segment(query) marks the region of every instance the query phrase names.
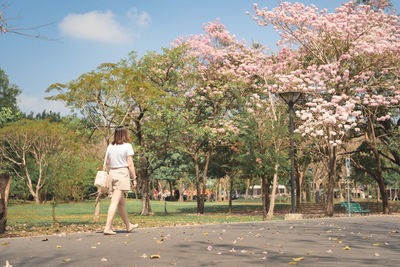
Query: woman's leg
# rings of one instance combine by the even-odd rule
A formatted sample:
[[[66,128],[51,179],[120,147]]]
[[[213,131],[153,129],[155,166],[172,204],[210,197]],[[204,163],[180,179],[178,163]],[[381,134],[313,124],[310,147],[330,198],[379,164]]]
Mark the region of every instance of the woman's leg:
[[[108,209],[107,219],[105,229],[105,231],[111,230],[111,227],[115,213],[116,213],[117,207],[118,206],[121,199],[122,194],[123,195],[121,190],[114,190],[112,194],[112,196],[109,208]]]
[[[121,196],[118,205],[119,214],[125,224],[128,230],[129,226],[130,228],[130,224],[129,220],[128,215],[125,204],[125,199],[124,194],[121,194]]]

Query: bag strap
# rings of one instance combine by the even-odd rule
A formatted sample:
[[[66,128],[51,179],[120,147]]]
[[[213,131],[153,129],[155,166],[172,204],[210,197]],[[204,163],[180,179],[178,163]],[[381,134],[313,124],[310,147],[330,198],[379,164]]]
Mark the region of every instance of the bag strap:
[[[105,154],[105,157],[103,165],[103,170],[105,170],[107,158],[108,152],[108,146]]]

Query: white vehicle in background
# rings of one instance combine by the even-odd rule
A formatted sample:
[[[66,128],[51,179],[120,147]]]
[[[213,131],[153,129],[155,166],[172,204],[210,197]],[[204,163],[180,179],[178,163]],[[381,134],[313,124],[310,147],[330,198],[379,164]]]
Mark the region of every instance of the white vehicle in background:
[[[261,186],[259,185],[253,185],[255,186],[250,186],[249,190],[249,194],[253,196],[253,198],[261,198],[262,193]],[[283,196],[287,196],[288,192],[286,186],[284,185],[278,185],[275,192],[276,196],[276,197]],[[272,187],[269,188],[272,189]],[[253,194],[250,193],[253,192]]]

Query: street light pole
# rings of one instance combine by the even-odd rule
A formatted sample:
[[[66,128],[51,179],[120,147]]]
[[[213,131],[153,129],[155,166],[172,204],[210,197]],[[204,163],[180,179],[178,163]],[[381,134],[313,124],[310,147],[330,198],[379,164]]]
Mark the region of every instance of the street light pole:
[[[293,122],[294,108],[294,103],[295,102],[292,101],[288,102],[289,108],[289,122],[290,138],[291,158],[291,213],[296,213],[295,206],[295,186],[294,171],[295,159],[294,142],[293,138],[294,128]]]
[[[294,114],[294,105],[301,96],[303,94],[300,92],[283,92],[278,95],[288,104],[289,108],[289,131],[290,137],[291,159],[291,175],[290,179],[291,187],[291,213],[294,214],[296,213],[295,206],[295,182],[294,175],[295,155],[294,142],[293,138],[294,128],[293,118]]]

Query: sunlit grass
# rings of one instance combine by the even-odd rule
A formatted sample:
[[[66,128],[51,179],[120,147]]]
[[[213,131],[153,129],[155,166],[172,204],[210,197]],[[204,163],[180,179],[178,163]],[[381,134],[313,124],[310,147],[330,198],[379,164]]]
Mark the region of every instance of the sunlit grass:
[[[7,230],[5,234],[0,235],[0,237],[6,237],[51,234],[63,232],[94,231],[102,231],[105,223],[109,203],[110,199],[103,199],[101,203],[100,220],[94,224],[93,219],[95,203],[93,200],[79,202],[61,203],[56,205],[56,218],[59,223],[53,223],[52,212],[52,207],[51,203],[42,204],[26,203],[15,201],[9,201],[8,212]],[[141,206],[141,200],[127,199],[127,208],[131,222],[139,223],[140,227],[156,227],[180,225],[188,225],[222,223],[249,222],[262,221],[262,204],[260,199],[252,199],[246,200],[242,199],[233,201],[233,213],[228,213],[228,202],[205,202],[205,213],[201,215],[197,214],[197,206],[196,202],[175,202],[151,201],[153,215],[145,216],[140,216]],[[283,216],[290,211],[290,203],[276,203],[274,220],[278,220],[283,219]],[[360,200],[363,207],[371,209],[371,213],[381,213],[381,203],[375,201]],[[115,229],[124,229],[124,226],[119,216],[115,216],[114,225]],[[400,212],[400,201],[391,202],[391,210],[394,212]],[[335,213],[345,213],[341,209],[340,205],[336,203],[335,208]],[[313,203],[309,209],[313,210]],[[325,216],[323,214],[311,216]]]
[[[205,215],[197,215],[197,209],[196,202],[175,202],[151,201],[151,207],[153,212],[153,216],[140,216],[141,206],[141,201],[129,199],[127,202],[127,210],[132,221],[138,222],[149,226],[160,225],[211,223],[233,222],[254,221],[259,221],[263,218],[259,213],[262,207],[261,201],[257,200],[249,201],[234,201],[233,210],[233,214],[228,214],[228,202],[205,202]],[[8,224],[29,224],[38,225],[52,223],[52,208],[51,204],[42,204],[38,205],[31,203],[24,204],[11,201],[8,208]],[[92,224],[95,201],[86,201],[84,202],[77,202],[56,204],[56,218],[60,223],[65,224],[77,223],[80,224]],[[105,199],[101,201],[101,217],[99,223],[104,223],[109,203],[109,199]],[[117,216],[116,221],[121,220]]]

